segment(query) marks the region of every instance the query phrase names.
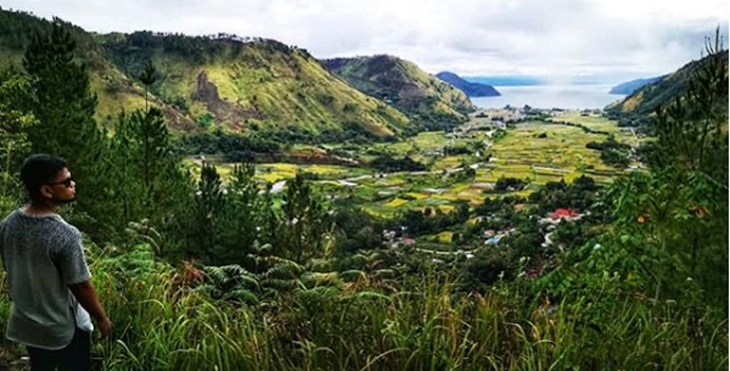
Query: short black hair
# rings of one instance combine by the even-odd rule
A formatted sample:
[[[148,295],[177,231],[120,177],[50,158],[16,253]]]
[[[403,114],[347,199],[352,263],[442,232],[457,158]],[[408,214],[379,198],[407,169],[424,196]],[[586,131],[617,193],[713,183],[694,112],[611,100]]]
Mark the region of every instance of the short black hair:
[[[42,199],[40,189],[42,185],[52,182],[59,172],[64,168],[68,167],[67,162],[62,158],[46,154],[34,154],[24,159],[20,172],[22,181],[27,190],[32,203],[39,203]]]

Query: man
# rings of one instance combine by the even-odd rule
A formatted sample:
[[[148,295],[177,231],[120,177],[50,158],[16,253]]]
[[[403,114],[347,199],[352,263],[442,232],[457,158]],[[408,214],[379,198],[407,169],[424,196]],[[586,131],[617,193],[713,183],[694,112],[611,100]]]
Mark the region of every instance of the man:
[[[76,186],[65,160],[45,154],[37,154],[26,158],[21,167],[21,177],[31,200],[30,204],[11,213],[0,225],[0,256],[4,262],[12,305],[6,335],[7,339],[27,345],[32,370],[90,370],[90,333],[94,330],[88,313],[94,317],[103,336],[109,336],[111,325],[90,281],[91,276],[85,260],[80,232],[56,213],[56,207],[74,201]]]

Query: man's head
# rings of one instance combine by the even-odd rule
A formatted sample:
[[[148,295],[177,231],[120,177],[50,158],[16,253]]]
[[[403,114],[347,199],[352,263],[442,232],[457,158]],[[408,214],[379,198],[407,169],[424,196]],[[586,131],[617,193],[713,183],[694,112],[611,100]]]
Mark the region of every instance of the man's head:
[[[51,204],[56,205],[68,203],[75,199],[75,183],[64,159],[45,154],[34,154],[25,159],[21,168],[21,178],[29,194],[31,201],[34,205],[46,205]]]

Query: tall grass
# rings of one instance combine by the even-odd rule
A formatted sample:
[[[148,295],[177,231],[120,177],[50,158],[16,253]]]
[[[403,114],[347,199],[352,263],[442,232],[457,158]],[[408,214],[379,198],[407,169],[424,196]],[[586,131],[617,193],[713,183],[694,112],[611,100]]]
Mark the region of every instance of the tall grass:
[[[451,282],[434,276],[414,277],[401,284],[409,290],[395,290],[376,280],[365,278],[343,285],[302,288],[251,307],[218,301],[181,283],[174,268],[161,264],[121,264],[119,259],[99,256],[92,266],[95,283],[114,325],[114,337],[96,342],[93,352],[103,356],[103,369],[118,370],[566,370],[601,369],[630,370],[708,370],[727,369],[728,342],[727,321],[709,311],[699,312],[671,303],[658,303],[631,296],[621,298],[603,291],[576,294],[557,303],[550,303],[546,297],[532,295],[519,285],[499,285],[486,293],[458,294]],[[0,307],[7,311],[7,298],[2,296]]]

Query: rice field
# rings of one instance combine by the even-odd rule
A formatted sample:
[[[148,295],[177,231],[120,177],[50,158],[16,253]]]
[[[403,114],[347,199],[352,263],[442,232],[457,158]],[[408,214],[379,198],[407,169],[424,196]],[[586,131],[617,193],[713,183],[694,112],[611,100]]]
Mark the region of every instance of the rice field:
[[[611,133],[620,141],[635,145],[639,140],[632,132],[624,130],[600,115],[575,112],[559,112],[552,117],[553,123],[537,121],[524,122],[507,129],[507,135],[497,141],[489,141],[491,133],[484,131],[464,131],[459,135],[441,132],[424,132],[400,142],[380,143],[352,148],[348,147],[363,162],[376,157],[378,152],[397,157],[407,156],[428,166],[429,172],[403,172],[383,174],[365,166],[358,167],[350,166],[314,164],[268,163],[256,164],[256,177],[262,184],[280,182],[294,177],[297,172],[305,172],[328,199],[348,198],[373,215],[391,217],[406,209],[437,208],[445,212],[451,211],[457,202],[467,201],[472,206],[480,205],[486,197],[499,197],[509,194],[526,197],[537,188],[549,182],[563,181],[570,182],[582,175],[592,176],[599,183],[607,184],[622,171],[608,166],[601,161],[599,151],[587,149],[586,144],[592,141],[604,141],[607,135],[584,132],[581,128],[554,123],[558,121],[580,124],[594,130]],[[499,179],[508,177],[523,179],[529,184],[525,190],[507,193],[494,191],[494,185]],[[444,147],[474,148],[486,143],[487,147],[464,154],[444,156]],[[219,164],[219,172],[225,182],[234,164]],[[473,177],[461,176],[465,165],[474,169]],[[319,148],[298,146],[294,149],[298,152],[310,150],[323,151]],[[338,146],[325,146],[330,149]]]
[[[339,179],[364,175],[371,173],[368,169],[347,167],[338,165],[322,165],[318,164],[308,165],[285,163],[272,163],[268,164],[260,164],[256,166],[256,178],[268,182],[273,183],[281,180],[290,179],[294,177],[298,171],[315,175],[324,179]]]

